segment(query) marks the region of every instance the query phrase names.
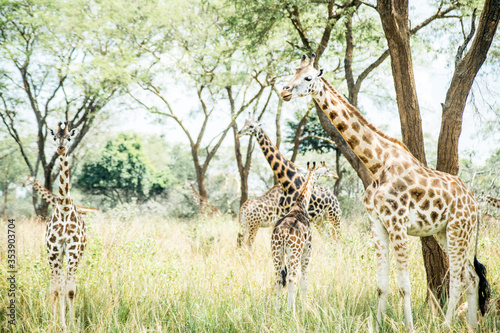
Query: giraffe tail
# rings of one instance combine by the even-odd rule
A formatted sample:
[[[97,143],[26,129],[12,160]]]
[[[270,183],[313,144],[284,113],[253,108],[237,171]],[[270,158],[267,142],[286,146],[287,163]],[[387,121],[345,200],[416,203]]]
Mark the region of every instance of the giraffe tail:
[[[286,264],[281,271],[282,280],[282,284],[284,288],[286,285],[287,269]]]
[[[479,279],[478,288],[478,304],[482,315],[484,316],[486,312],[488,303],[491,295],[491,289],[489,283],[486,278],[487,271],[484,265],[480,263],[477,259],[477,249],[478,245],[479,231],[480,227],[479,226],[481,218],[481,213],[479,210],[477,221],[477,229],[475,250],[474,261],[474,268]]]
[[[485,314],[487,309],[487,305],[491,295],[491,291],[489,283],[486,278],[486,270],[485,266],[480,263],[475,255],[474,260],[474,268],[479,278],[478,291],[478,298],[479,308],[483,317]]]

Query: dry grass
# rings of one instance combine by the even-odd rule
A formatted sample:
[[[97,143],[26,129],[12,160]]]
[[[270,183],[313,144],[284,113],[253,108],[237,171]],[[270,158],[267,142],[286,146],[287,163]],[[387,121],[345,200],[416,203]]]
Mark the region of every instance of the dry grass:
[[[313,255],[310,267],[307,304],[302,304],[299,297],[297,317],[292,317],[286,308],[276,311],[274,306],[273,273],[270,252],[270,229],[260,230],[252,254],[236,249],[237,223],[229,218],[216,220],[183,222],[135,218],[129,221],[101,218],[88,221],[89,243],[77,273],[76,323],[78,332],[211,332],[306,332],[374,332],[374,314],[376,307],[375,258],[367,220],[363,217],[343,221],[341,238],[335,242],[326,241],[315,231],[313,235]],[[17,277],[17,325],[14,330],[6,322],[6,308],[8,300],[6,293],[6,221],[1,221],[0,250],[0,315],[2,331],[35,332],[54,332],[60,329],[50,313],[49,285],[50,275],[44,244],[45,225],[35,220],[19,218],[17,222],[17,250],[19,271]],[[411,238],[411,263],[412,301],[416,332],[442,331],[443,316],[439,311],[433,312],[426,301],[425,276],[418,239]],[[496,292],[500,278],[500,225],[490,224],[482,231],[479,256],[488,269],[490,282]],[[397,293],[395,274],[393,270],[387,316],[384,332],[404,332],[401,297]],[[500,318],[486,317],[481,323],[482,332],[500,331]],[[466,324],[456,318],[452,332],[467,332]]]

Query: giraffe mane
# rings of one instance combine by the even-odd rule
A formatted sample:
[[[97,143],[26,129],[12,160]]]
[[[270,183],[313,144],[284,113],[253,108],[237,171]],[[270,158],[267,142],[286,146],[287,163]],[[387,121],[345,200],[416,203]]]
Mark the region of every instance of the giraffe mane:
[[[321,77],[321,79],[323,82],[335,96],[341,99],[343,103],[349,107],[350,111],[354,113],[354,116],[358,118],[362,125],[366,125],[370,129],[382,137],[400,146],[405,150],[411,154],[409,150],[406,145],[399,140],[389,136],[377,128],[366,119],[361,113],[358,109],[351,104],[339,93],[331,86],[325,78]]]
[[[304,193],[305,193],[307,186],[307,185],[311,178],[314,171],[315,170],[308,170],[308,174],[306,179],[300,191],[294,204],[294,205],[291,210],[293,210],[297,209],[298,203],[302,200],[305,195]],[[308,162],[308,166],[309,168],[309,164]]]

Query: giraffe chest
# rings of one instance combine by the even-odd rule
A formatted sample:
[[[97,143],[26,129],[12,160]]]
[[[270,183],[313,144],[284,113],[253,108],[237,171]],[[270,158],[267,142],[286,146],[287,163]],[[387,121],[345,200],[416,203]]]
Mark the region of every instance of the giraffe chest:
[[[79,214],[77,214],[73,206],[66,212],[63,207],[57,206],[51,218],[47,223],[46,228],[46,236],[47,242],[54,243],[62,243],[83,242],[86,240],[85,229],[85,225]]]

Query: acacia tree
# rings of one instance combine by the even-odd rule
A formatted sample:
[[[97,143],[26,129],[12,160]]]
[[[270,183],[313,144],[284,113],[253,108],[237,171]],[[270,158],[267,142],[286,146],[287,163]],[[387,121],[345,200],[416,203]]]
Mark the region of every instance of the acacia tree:
[[[464,54],[465,49],[475,33],[475,9],[472,17],[471,30],[458,49],[455,60],[455,68],[452,80],[442,107],[443,111],[441,127],[438,144],[437,169],[458,176],[459,165],[458,152],[458,141],[461,131],[463,113],[470,90],[475,77],[486,59],[487,54],[496,31],[500,14],[500,0],[486,0],[482,12],[477,33],[468,51]],[[404,142],[415,157],[426,165],[424,145],[419,107],[413,72],[410,43],[410,31],[408,17],[408,1],[390,1],[378,0],[377,7],[388,43],[394,82]],[[448,265],[445,255],[433,237],[422,237],[421,241],[429,288],[439,299],[443,299],[442,295],[446,292],[445,284]]]
[[[93,11],[86,10],[91,3],[85,1],[69,4],[64,1],[47,2],[34,0],[29,2],[15,1],[4,3],[0,7],[0,57],[2,64],[0,95],[0,116],[8,133],[16,143],[32,177],[36,177],[42,172],[44,186],[51,191],[57,174],[53,169],[58,155],[47,145],[50,141],[48,127],[55,126],[60,119],[69,122],[70,127],[79,129],[78,135],[73,139],[68,150],[70,154],[78,147],[85,136],[96,123],[96,119],[110,100],[119,95],[128,77],[124,73],[127,67],[137,53],[121,47],[117,40],[121,40],[116,33],[118,26],[123,25],[131,29],[143,24],[129,20],[127,16],[121,17],[123,22],[110,22],[105,11],[114,11],[122,4],[116,3],[112,6],[95,6]],[[36,130],[36,156],[27,153],[32,143],[23,139],[34,123]],[[33,203],[37,215],[47,216],[48,203],[44,201],[38,206],[36,193],[33,193]],[[138,7],[128,6],[128,10],[132,11]],[[137,34],[138,39],[143,35]]]
[[[206,175],[210,164],[231,128],[235,137],[237,131],[236,121],[242,113],[263,103],[265,108],[269,100],[270,94],[264,92],[271,89],[274,82],[272,71],[266,70],[272,59],[261,61],[255,53],[238,53],[238,46],[241,40],[226,33],[223,18],[224,10],[216,3],[194,2],[177,3],[182,12],[199,12],[197,16],[181,17],[173,25],[157,27],[158,31],[172,42],[172,49],[168,55],[152,48],[145,55],[147,66],[136,73],[138,89],[130,88],[129,93],[133,99],[150,112],[174,121],[177,126],[188,139],[194,166],[200,195],[207,197]],[[166,71],[182,83],[197,100],[197,109],[189,114],[185,108],[176,107],[168,95],[172,87],[162,79]],[[241,180],[242,200],[246,200],[248,193],[247,179],[251,161],[251,144],[248,148],[245,163],[241,154],[239,140],[235,138],[235,153]],[[201,124],[189,124],[201,118]],[[213,133],[213,128],[223,128],[217,133]]]

